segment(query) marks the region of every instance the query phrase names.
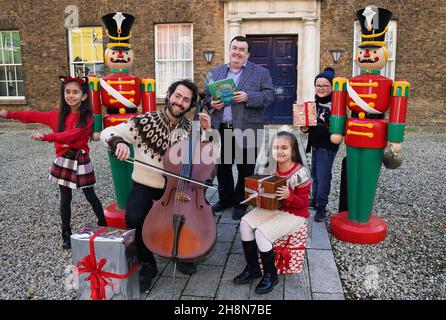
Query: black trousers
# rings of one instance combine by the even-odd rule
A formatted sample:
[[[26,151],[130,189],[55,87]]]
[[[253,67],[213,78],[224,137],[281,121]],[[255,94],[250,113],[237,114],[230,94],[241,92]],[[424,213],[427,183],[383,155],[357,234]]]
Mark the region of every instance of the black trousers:
[[[254,174],[255,167],[255,159],[257,158],[258,148],[240,148],[237,144],[233,135],[229,140],[227,136],[225,141],[225,131],[233,129],[225,129],[221,126],[219,130],[221,137],[221,164],[217,164],[217,179],[219,187],[219,198],[222,203],[227,203],[232,205],[235,207],[246,207],[246,205],[240,205],[240,202],[244,200],[244,178]],[[234,180],[232,170],[234,159],[237,167],[238,176],[236,185],[234,189]],[[243,159],[237,159],[235,154],[243,154]],[[224,155],[231,150],[232,156]],[[252,160],[254,163],[248,163],[248,160]],[[255,156],[252,158],[252,154]]]
[[[126,224],[129,229],[135,229],[135,240],[138,258],[140,262],[155,264],[156,262],[153,254],[145,245],[142,238],[142,230],[145,219],[153,204],[153,200],[159,200],[164,193],[164,189],[156,189],[134,182],[127,201],[126,216]]]
[[[70,231],[71,215],[72,189],[65,186],[59,185],[60,192],[61,196],[60,207],[60,211],[62,222],[62,229],[66,231]],[[95,192],[93,186],[88,188],[82,188],[83,193],[90,204],[98,220],[98,225],[106,225],[104,213],[102,205]]]

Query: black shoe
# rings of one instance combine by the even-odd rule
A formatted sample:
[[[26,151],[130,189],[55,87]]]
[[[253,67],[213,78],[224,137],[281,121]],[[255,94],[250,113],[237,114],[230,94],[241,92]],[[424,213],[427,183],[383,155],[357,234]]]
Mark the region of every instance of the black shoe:
[[[103,219],[98,219],[97,225],[100,226],[105,227],[103,226],[107,226],[107,223],[105,218]]]
[[[258,285],[256,286],[255,291],[256,293],[263,294],[270,292],[273,290],[274,286],[278,284],[278,279],[277,275],[266,273],[262,278]]]
[[[178,270],[182,273],[188,275],[192,275],[196,273],[197,271],[196,267],[196,263],[192,262],[180,262],[182,263],[177,263]]]
[[[314,219],[317,222],[323,222],[326,218],[326,209],[323,207],[317,207],[316,209],[316,213]]]
[[[222,211],[226,209],[231,207],[233,205],[227,202],[223,202],[219,201],[217,203],[212,206],[212,208],[213,208],[215,212],[220,211]]]
[[[242,273],[236,276],[233,280],[234,283],[237,284],[242,284],[250,282],[253,279],[260,278],[262,275],[260,269],[254,271],[250,269],[248,265],[246,265]]]
[[[269,250],[271,251],[265,252],[260,252],[264,273],[263,277],[255,289],[255,292],[261,294],[267,293],[273,290],[274,286],[278,284],[278,280],[277,271],[275,265],[275,253],[274,249]]]
[[[71,228],[69,227],[62,227],[62,235],[63,241],[62,248],[66,250],[71,249],[71,241],[70,237],[72,233]]]
[[[71,242],[69,237],[68,239],[64,239],[63,242],[62,247],[64,250],[68,250],[71,249]]]
[[[142,263],[139,273],[140,290],[141,292],[145,292],[149,290],[152,282],[152,278],[154,278],[158,273],[158,271],[156,263]]]
[[[234,207],[232,215],[232,219],[235,220],[239,220],[244,216],[246,212],[246,208],[240,207]]]

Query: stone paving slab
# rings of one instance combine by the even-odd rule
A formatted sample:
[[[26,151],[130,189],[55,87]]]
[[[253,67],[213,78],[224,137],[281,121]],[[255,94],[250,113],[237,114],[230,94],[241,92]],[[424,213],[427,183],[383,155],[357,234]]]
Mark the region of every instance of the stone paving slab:
[[[313,296],[313,300],[345,300],[345,298],[343,294],[337,294],[319,293],[314,293]]]
[[[323,222],[313,222],[311,228],[312,232],[311,237],[308,242],[307,247],[309,249],[322,249],[331,250],[331,245],[325,223]]]
[[[217,242],[213,250],[210,255],[201,262],[202,264],[211,265],[217,265],[224,266],[226,263],[229,253],[231,249],[231,242],[227,242],[217,241]]]
[[[221,241],[232,242],[234,241],[234,238],[238,228],[238,224],[234,224],[224,223],[220,222],[217,226],[217,241]]]
[[[185,278],[177,277],[175,280],[175,290],[173,293],[172,286],[172,277],[162,277],[164,276],[158,278],[150,292],[147,296],[146,300],[179,300],[184,289],[189,279]]]
[[[308,249],[307,251],[309,266],[309,272],[311,289],[312,293],[339,293],[343,294],[342,286],[337,268],[334,259],[332,251],[328,250]]]
[[[214,266],[199,264],[197,267],[197,273],[191,276],[184,290],[183,295],[205,297],[212,300],[215,296],[220,283],[220,279],[223,272],[223,266]]]
[[[232,215],[233,209],[231,208],[226,208],[222,213],[220,218],[219,223],[228,224],[233,224],[237,225],[241,222],[238,220],[234,220],[232,219]]]
[[[284,293],[284,300],[311,300],[311,292],[309,280],[309,275],[307,259],[305,259],[301,272],[296,274],[289,274],[285,276]]]
[[[232,278],[230,279],[225,279],[221,281],[216,297],[216,300],[249,300],[250,286],[249,284],[235,286],[233,282]]]
[[[235,285],[233,282],[233,278],[242,271],[246,263],[243,255],[237,254],[230,254],[225,267],[220,284],[216,297],[216,299],[221,300],[225,299],[232,300],[240,299],[241,300],[245,300],[249,298],[250,284],[242,285]]]

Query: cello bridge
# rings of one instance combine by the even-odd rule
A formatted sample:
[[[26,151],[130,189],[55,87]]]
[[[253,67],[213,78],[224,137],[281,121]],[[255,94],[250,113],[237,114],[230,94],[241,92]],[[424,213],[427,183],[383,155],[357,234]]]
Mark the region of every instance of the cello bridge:
[[[175,198],[176,200],[185,201],[190,201],[191,199],[188,195],[182,192],[178,192],[175,194]]]

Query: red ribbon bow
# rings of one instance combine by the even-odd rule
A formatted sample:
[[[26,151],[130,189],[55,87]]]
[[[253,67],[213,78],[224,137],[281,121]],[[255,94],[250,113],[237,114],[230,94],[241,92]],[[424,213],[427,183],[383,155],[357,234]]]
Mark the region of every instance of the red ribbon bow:
[[[69,76],[63,77],[65,76],[60,76],[60,80],[65,84],[72,81],[76,82],[80,85],[84,85],[85,83],[85,78],[82,78],[78,76],[74,77]]]
[[[291,239],[292,235],[290,235],[284,245],[275,247],[275,264],[277,269],[281,271],[280,272],[282,275],[284,271],[290,269],[290,263],[292,256],[291,257],[291,252],[297,250],[304,250],[306,246],[289,247],[288,245]]]
[[[94,239],[107,229],[107,227],[104,227],[99,230],[93,234],[89,241],[90,251],[90,255],[84,257],[77,265],[79,274],[86,273],[90,273],[90,275],[84,279],[91,282],[91,292],[90,296],[92,300],[102,300],[106,298],[105,287],[112,284],[110,278],[119,279],[125,279],[129,277],[136,269],[139,265],[135,263],[127,274],[121,275],[116,274],[104,271],[102,269],[105,265],[107,263],[107,259],[103,258],[97,263],[95,254],[94,243]]]

